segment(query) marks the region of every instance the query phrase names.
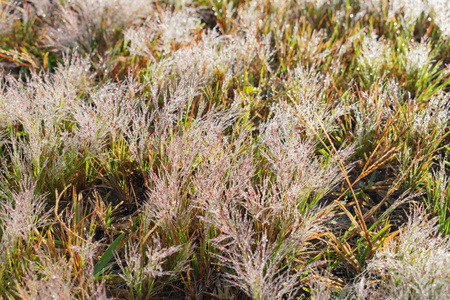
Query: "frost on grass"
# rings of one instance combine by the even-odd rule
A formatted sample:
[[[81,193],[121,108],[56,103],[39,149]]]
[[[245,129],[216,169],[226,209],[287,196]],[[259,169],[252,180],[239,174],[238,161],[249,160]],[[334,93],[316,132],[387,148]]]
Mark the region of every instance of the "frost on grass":
[[[323,220],[330,215],[324,210],[318,210],[302,216],[297,215],[297,220],[291,219],[290,224],[282,225],[284,231],[278,233],[267,223],[267,228],[260,231],[253,229],[255,219],[238,211],[231,203],[227,208],[220,207],[221,216],[212,214],[205,218],[206,221],[216,225],[221,230],[221,234],[216,238],[212,240],[212,244],[219,249],[221,253],[215,255],[218,261],[218,265],[226,268],[227,272],[223,274],[224,279],[232,285],[238,287],[253,299],[284,299],[284,297],[293,297],[304,284],[303,280],[314,265],[305,263],[294,258],[303,253],[309,248],[309,242],[324,230]],[[276,217],[273,221],[277,222]]]
[[[359,0],[359,6],[361,11],[357,14],[357,18],[367,14],[382,14],[385,10],[387,13],[387,19],[392,20],[396,16],[405,30],[409,27],[414,26],[417,21],[424,17],[429,18],[430,21],[434,21],[439,28],[444,39],[448,38],[450,34],[450,28],[448,20],[450,15],[450,2],[443,0],[392,0],[388,1],[378,0]]]
[[[431,52],[431,45],[426,40],[422,40],[421,43],[411,42],[409,43],[404,57],[405,61],[405,67],[408,74],[409,74],[417,70],[427,72],[431,68],[431,64],[434,60],[433,54],[429,52]]]
[[[335,96],[332,90],[331,74],[323,74],[319,72],[313,67],[307,67],[299,66],[290,73],[291,75],[286,84],[287,90],[287,99],[292,106],[284,107],[285,110],[292,110],[289,113],[293,115],[290,119],[295,118],[299,119],[302,124],[301,128],[296,129],[305,130],[308,137],[324,137],[324,132],[331,133],[335,128],[337,119],[350,111],[353,108],[342,102],[334,106],[328,101]]]
[[[369,134],[372,134],[375,129],[379,127],[384,129],[394,114],[394,107],[395,99],[396,99],[402,96],[395,82],[391,81],[386,83],[381,80],[377,80],[367,91],[362,91],[354,112],[356,123],[355,136],[359,144],[363,144],[365,139],[368,139]]]
[[[427,220],[426,212],[422,209],[417,209],[410,215],[407,223],[400,231],[399,237],[388,240],[385,244],[377,253],[373,260],[368,263],[366,274],[361,280],[359,291],[360,296],[365,297],[373,295],[381,299],[446,299],[450,292],[450,237],[439,235],[439,226],[437,218]],[[381,275],[380,286],[370,286],[370,279]]]
[[[443,133],[450,120],[450,94],[446,93],[440,90],[436,95],[432,96],[425,108],[419,110],[420,102],[416,101],[414,103],[414,111],[412,127],[413,131],[418,134],[425,136],[433,131],[438,136]]]
[[[362,40],[361,54],[358,58],[358,62],[363,66],[365,73],[370,73],[374,75],[378,74],[378,73],[382,66],[387,61],[388,57],[388,51],[390,47],[389,43],[385,42],[379,37],[373,33],[369,35],[365,35],[363,41]]]
[[[442,33],[443,38],[448,39],[450,36],[450,25],[448,21],[450,18],[450,2],[445,0],[429,0],[430,5],[433,7],[434,13],[434,19],[436,23],[439,27]]]
[[[27,243],[29,236],[34,230],[47,223],[46,217],[48,216],[44,210],[45,200],[44,195],[36,196],[35,193],[36,182],[32,179],[24,177],[18,192],[15,191],[11,191],[11,199],[5,199],[6,193],[3,196],[3,201],[0,205],[0,211],[1,229],[2,235],[0,245],[2,260],[5,255],[11,254],[16,250],[15,245],[20,238]]]
[[[164,53],[171,53],[174,43],[178,47],[192,42],[200,28],[200,21],[193,10],[185,9],[185,10],[173,13],[164,11],[160,14],[156,14],[153,18],[148,18],[144,25],[128,29],[125,34],[126,40],[130,41],[130,51],[135,54],[144,55],[154,59],[154,55],[148,45],[157,42],[157,49]]]
[[[254,236],[255,234],[251,229],[252,225],[247,223],[244,217],[238,218],[234,221],[241,224],[233,234],[235,238],[225,247],[221,247],[225,256],[219,256],[219,262],[224,266],[230,269],[231,273],[225,274],[225,279],[233,285],[239,286],[246,294],[254,299],[280,299],[294,295],[301,287],[301,282],[300,278],[306,270],[300,267],[296,271],[292,263],[283,263],[288,255],[292,253],[291,245],[287,245],[283,243],[271,242],[264,232],[257,240]],[[280,270],[284,267],[284,271]]]
[[[12,30],[12,25],[14,21],[18,16],[18,11],[14,7],[18,4],[14,2],[1,2],[0,5],[0,34],[6,34]]]
[[[172,270],[167,270],[164,266],[168,258],[181,251],[186,248],[184,245],[172,246],[168,248],[162,248],[159,237],[154,237],[151,246],[146,245],[145,248],[138,243],[134,244],[129,243],[125,248],[124,258],[120,258],[116,253],[116,261],[121,271],[119,276],[122,277],[130,289],[133,289],[137,287],[145,280],[154,280],[159,277],[176,275],[178,272],[182,272],[186,270],[188,253],[181,253],[184,255],[184,259],[179,260]]]
[[[290,106],[285,105],[273,108],[274,117],[266,123],[260,126],[261,136],[261,142],[264,150],[262,154],[268,161],[270,167],[276,175],[277,188],[281,194],[281,198],[288,202],[284,206],[287,210],[299,208],[300,203],[310,196],[319,199],[331,190],[335,185],[343,179],[342,172],[339,167],[339,163],[345,161],[351,156],[354,149],[350,147],[343,149],[328,161],[324,157],[316,156],[314,153],[317,145],[314,136],[309,138],[302,138],[302,132],[309,128],[295,115],[294,115]],[[311,105],[310,110],[317,109],[317,106]],[[312,112],[310,116],[312,120],[316,119]],[[327,118],[325,110],[320,112]],[[328,129],[330,129],[332,123],[330,119]],[[312,130],[320,130],[320,128],[315,128]],[[311,113],[307,111],[305,114]]]
[[[244,66],[257,62],[263,63],[266,67],[270,68],[269,63],[271,55],[270,43],[271,35],[259,37],[254,29],[245,30],[236,35],[220,35],[216,30],[199,30],[199,20],[191,11],[161,15],[156,21],[152,20],[142,27],[132,28],[125,33],[126,40],[130,42],[129,49],[132,53],[148,58],[152,62],[150,75],[154,86],[155,76],[160,87],[167,87],[164,81],[178,82],[178,78],[187,78],[191,81],[195,79],[199,85],[208,85],[217,79],[215,73],[225,77],[223,84],[223,89],[227,89],[232,76],[239,75],[244,72]],[[164,55],[162,59],[155,57],[154,46]]]
[[[100,280],[95,280],[93,275],[95,254],[98,250],[99,243],[92,240],[92,236],[88,236],[86,240],[79,245],[70,247],[70,254],[61,259],[56,259],[48,256],[41,250],[37,250],[37,256],[39,260],[28,262],[25,268],[25,273],[21,280],[16,280],[15,292],[23,299],[78,299],[78,295],[82,294],[87,299],[107,299],[105,289],[104,282]]]
[[[279,299],[295,295],[302,286],[302,279],[312,266],[294,262],[293,258],[308,249],[310,241],[324,230],[324,220],[331,217],[330,207],[319,207],[316,203],[342,178],[336,162],[325,162],[314,155],[315,144],[300,138],[299,121],[294,116],[277,110],[275,116],[268,124],[261,126],[261,145],[264,150],[263,156],[268,162],[274,177],[266,177],[261,186],[253,186],[252,179],[255,175],[255,168],[252,164],[253,153],[240,150],[244,145],[245,135],[234,142],[237,152],[215,146],[220,152],[210,151],[209,156],[201,159],[201,167],[195,177],[194,184],[196,191],[196,206],[205,212],[200,218],[208,228],[216,228],[220,230],[220,234],[212,240],[214,246],[222,252],[216,256],[219,265],[225,267],[229,270],[223,275],[226,281],[242,289],[246,294],[255,299]],[[350,147],[335,155],[344,162],[354,150]],[[259,223],[264,228],[258,231],[253,227]],[[240,208],[246,207],[246,212]],[[223,146],[228,146],[222,141]]]
[[[133,1],[127,0],[106,1],[100,0],[80,0],[55,2],[50,0],[40,1],[31,1],[36,4],[37,9],[36,13],[43,18],[49,17],[53,19],[50,26],[46,28],[46,33],[48,37],[47,44],[58,49],[68,50],[77,46],[88,52],[93,45],[94,41],[101,33],[105,33],[104,39],[108,35],[114,34],[114,31],[126,28],[130,24],[138,24],[143,22],[153,12],[152,1],[148,0]]]
[[[192,121],[191,126],[173,136],[166,133],[167,127],[162,127],[161,131],[157,131],[153,140],[153,146],[158,149],[158,155],[161,159],[161,166],[158,172],[149,172],[148,176],[151,180],[152,184],[147,192],[149,200],[144,205],[145,216],[148,218],[148,222],[155,222],[162,221],[167,224],[180,221],[189,222],[193,205],[186,199],[185,190],[191,187],[195,171],[203,180],[199,184],[208,179],[212,182],[216,178],[222,178],[224,172],[230,165],[230,158],[233,153],[226,147],[229,143],[222,135],[224,130],[232,124],[241,113],[237,105],[229,110],[217,110],[213,108],[202,117]],[[226,165],[215,165],[221,163],[226,163]],[[214,164],[214,168],[210,168],[210,164]]]
[[[421,169],[433,187],[426,187],[443,229],[448,176],[445,162],[441,158],[449,121],[448,76],[440,64],[447,62],[448,1],[435,0],[349,1],[304,0],[300,1],[261,0],[243,1],[175,1],[28,0],[15,7],[0,1],[0,26],[3,60],[20,64],[20,58],[8,56],[6,51],[29,54],[36,63],[47,63],[49,73],[35,70],[1,78],[0,117],[3,201],[1,205],[2,266],[14,265],[23,270],[23,276],[3,266],[0,276],[21,298],[103,298],[112,291],[108,281],[123,283],[117,287],[131,298],[153,297],[175,287],[191,298],[201,297],[200,292],[248,295],[252,299],[285,299],[301,296],[303,287],[310,285],[312,298],[332,298],[333,276],[316,277],[326,263],[319,262],[338,254],[321,241],[336,208],[330,201],[347,196],[348,204],[354,203],[342,182],[346,172],[352,181],[361,167],[381,171],[365,177],[353,189],[366,208],[381,195],[397,195],[391,180],[416,192],[423,186],[401,179]],[[365,279],[343,291],[364,298],[377,287],[379,298],[435,298],[448,287],[448,239],[438,235],[433,222],[417,221],[417,213],[400,233],[399,238],[386,241],[373,260],[359,256]],[[88,235],[81,226],[67,229],[75,221],[70,212],[46,233],[44,204],[56,193],[69,184],[59,208],[71,201],[73,195],[114,187],[134,199],[104,220],[103,206],[86,200],[82,220],[93,220]],[[116,265],[105,271],[107,285],[93,278],[93,267],[107,247],[96,241],[103,233],[110,243],[117,224],[129,238],[116,254]],[[86,58],[65,56],[61,65],[53,69],[63,50],[86,54]],[[364,242],[357,244],[348,238],[349,250],[356,256],[364,252]],[[442,163],[439,176],[429,171],[437,159]],[[121,184],[108,182],[112,170]],[[26,255],[20,260],[11,254],[23,250]],[[117,67],[104,73],[105,61]],[[391,202],[390,211],[407,200]],[[141,184],[138,195],[132,195],[131,188]],[[118,214],[132,218],[130,227]],[[49,252],[51,238],[60,241]],[[44,234],[48,240],[34,239],[33,235]],[[382,238],[372,227],[372,239]],[[340,268],[343,262],[330,263],[331,268]],[[413,152],[419,153],[416,160],[410,159]],[[125,170],[114,170],[116,164]]]

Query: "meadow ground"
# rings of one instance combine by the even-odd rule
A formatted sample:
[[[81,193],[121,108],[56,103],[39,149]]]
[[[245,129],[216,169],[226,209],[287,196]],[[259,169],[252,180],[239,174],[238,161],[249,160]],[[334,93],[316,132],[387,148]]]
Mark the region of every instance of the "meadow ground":
[[[0,296],[9,299],[450,299],[450,1],[443,0],[110,0],[0,0]]]

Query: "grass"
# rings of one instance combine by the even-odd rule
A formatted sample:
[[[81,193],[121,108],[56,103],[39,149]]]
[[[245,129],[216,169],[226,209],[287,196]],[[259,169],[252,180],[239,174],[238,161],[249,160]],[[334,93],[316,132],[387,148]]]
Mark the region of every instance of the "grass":
[[[450,50],[449,4],[443,0],[385,1],[335,0],[331,1],[219,0],[18,1],[0,0],[0,165],[0,295],[7,299],[445,299],[449,296],[450,168]]]

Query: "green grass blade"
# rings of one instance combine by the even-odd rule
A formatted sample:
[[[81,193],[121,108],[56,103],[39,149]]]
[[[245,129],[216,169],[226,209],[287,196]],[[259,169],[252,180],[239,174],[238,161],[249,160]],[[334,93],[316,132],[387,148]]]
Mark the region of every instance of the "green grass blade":
[[[117,237],[115,241],[110,245],[97,263],[94,267],[94,277],[97,277],[103,270],[109,261],[112,257],[117,248],[123,239],[126,233],[122,233],[119,237]]]

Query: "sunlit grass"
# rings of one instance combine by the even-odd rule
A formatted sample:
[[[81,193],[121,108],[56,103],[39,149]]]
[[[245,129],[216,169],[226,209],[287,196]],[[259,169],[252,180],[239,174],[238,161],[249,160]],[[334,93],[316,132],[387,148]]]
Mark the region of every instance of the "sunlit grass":
[[[446,299],[450,285],[449,235],[450,229],[450,139],[449,135],[450,107],[450,5],[446,1],[316,0],[220,0],[16,1],[0,1],[0,268],[0,296],[12,299],[318,299]]]

